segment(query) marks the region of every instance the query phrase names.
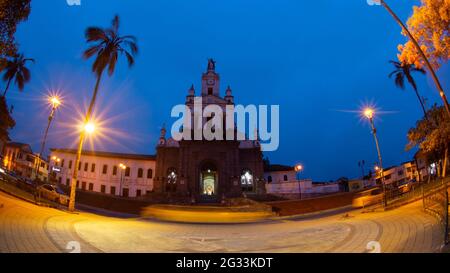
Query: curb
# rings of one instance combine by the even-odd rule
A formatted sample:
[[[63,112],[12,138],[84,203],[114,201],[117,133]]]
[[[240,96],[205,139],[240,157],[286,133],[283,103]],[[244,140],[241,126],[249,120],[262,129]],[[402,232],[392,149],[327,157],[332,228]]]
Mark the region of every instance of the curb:
[[[292,215],[286,216],[278,216],[267,219],[274,220],[280,220],[299,219],[303,219],[321,215],[335,212],[336,213],[348,211],[353,210],[357,210],[351,205],[346,205],[348,206],[343,206],[341,207],[318,211],[309,213]]]
[[[12,193],[1,188],[0,187],[0,191],[14,197],[27,202],[37,205],[38,205],[40,204],[35,201],[28,199],[16,194]]]
[[[76,206],[78,209],[80,211],[97,214],[99,215],[112,217],[121,218],[138,218],[141,216],[137,214],[126,213],[113,211],[105,209],[78,203]]]

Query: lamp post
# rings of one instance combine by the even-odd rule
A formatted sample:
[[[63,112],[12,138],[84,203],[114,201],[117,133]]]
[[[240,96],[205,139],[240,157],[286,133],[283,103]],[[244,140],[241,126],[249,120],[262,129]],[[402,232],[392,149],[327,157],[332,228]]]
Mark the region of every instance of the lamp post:
[[[297,178],[296,176],[298,182],[299,198],[301,201],[302,197],[301,187],[300,176],[300,172],[302,172],[304,168],[303,165],[299,164],[298,163],[295,167],[296,174]]]
[[[78,164],[79,166],[82,150],[82,149],[85,137],[94,133],[96,128],[94,123],[86,119],[84,123],[83,124],[82,129],[80,135],[80,139],[76,156],[71,182],[70,196],[69,201],[69,205],[68,209],[71,213],[75,210],[75,206],[76,186],[76,181],[78,177]]]
[[[122,189],[123,185],[124,173],[122,173],[126,170],[127,166],[121,163],[120,162],[119,167],[121,170],[121,175],[119,187],[119,196],[122,196]]]
[[[447,114],[450,119],[450,107],[446,97],[445,93],[441,84],[433,68],[428,59],[415,38],[412,35],[405,25],[393,11],[389,6],[384,0],[370,0],[369,5],[377,4],[378,5],[382,5],[390,14],[401,27],[404,32],[405,32],[412,43],[425,63],[426,66],[430,72],[434,82],[439,92],[441,98],[445,107]]]
[[[45,131],[41,146],[40,151],[37,157],[37,161],[35,167],[35,178],[39,178],[39,174],[41,155],[43,154],[47,137],[50,126],[53,119],[56,111],[59,107],[61,105],[61,101],[57,96],[53,96],[49,98],[49,101],[52,107],[50,114],[48,118],[48,122]]]
[[[374,124],[374,116],[375,112],[374,109],[369,108],[365,108],[363,113],[365,117],[369,120],[374,138],[378,155],[379,165],[379,169],[381,177],[381,181],[383,193],[383,206],[385,206],[386,208],[387,202],[386,189],[384,181],[382,158],[380,150],[379,143],[377,135],[377,130]]]

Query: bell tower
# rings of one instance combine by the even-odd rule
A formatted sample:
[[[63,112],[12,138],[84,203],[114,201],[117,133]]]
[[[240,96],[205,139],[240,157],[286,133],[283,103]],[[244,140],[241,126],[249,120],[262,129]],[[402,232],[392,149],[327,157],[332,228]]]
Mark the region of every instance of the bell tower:
[[[215,96],[220,97],[220,89],[219,91],[220,78],[219,74],[215,72],[215,64],[216,62],[212,59],[208,59],[208,63],[207,70],[202,76],[202,84],[201,95],[204,96]]]

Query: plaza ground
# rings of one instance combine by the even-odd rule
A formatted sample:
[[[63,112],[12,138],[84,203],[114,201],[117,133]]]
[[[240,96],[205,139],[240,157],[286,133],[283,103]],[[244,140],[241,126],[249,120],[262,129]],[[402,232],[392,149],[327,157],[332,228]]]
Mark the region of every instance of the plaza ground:
[[[439,252],[442,244],[442,230],[435,218],[423,212],[421,201],[391,211],[366,213],[357,210],[307,218],[286,220],[274,219],[256,223],[240,224],[182,224],[162,222],[141,218],[120,218],[84,212],[72,214],[55,209],[37,206],[0,192],[0,252],[68,252],[67,244],[73,241],[80,242],[81,252],[282,252],[286,253],[317,252],[367,252],[367,244],[372,241],[380,242],[382,252]]]

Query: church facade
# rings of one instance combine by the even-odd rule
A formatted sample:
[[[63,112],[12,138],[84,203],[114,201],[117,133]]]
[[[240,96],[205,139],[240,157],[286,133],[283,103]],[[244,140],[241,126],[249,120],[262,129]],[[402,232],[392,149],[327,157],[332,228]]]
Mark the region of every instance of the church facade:
[[[154,185],[154,191],[161,193],[172,193],[186,195],[198,201],[209,200],[220,200],[224,198],[241,196],[245,193],[250,194],[256,194],[264,192],[264,181],[263,158],[259,141],[243,140],[184,140],[176,141],[172,138],[166,138],[166,130],[163,129],[157,146],[156,167]],[[220,76],[215,70],[215,64],[214,60],[209,60],[206,72],[202,74],[200,94],[196,95],[201,99],[203,109],[209,105],[217,105],[224,109],[228,105],[234,105],[234,98],[230,87],[225,91],[225,95],[221,97],[220,86]],[[193,86],[189,89],[185,104],[191,110],[194,106],[195,90]],[[203,118],[202,125],[207,122],[208,118]]]

